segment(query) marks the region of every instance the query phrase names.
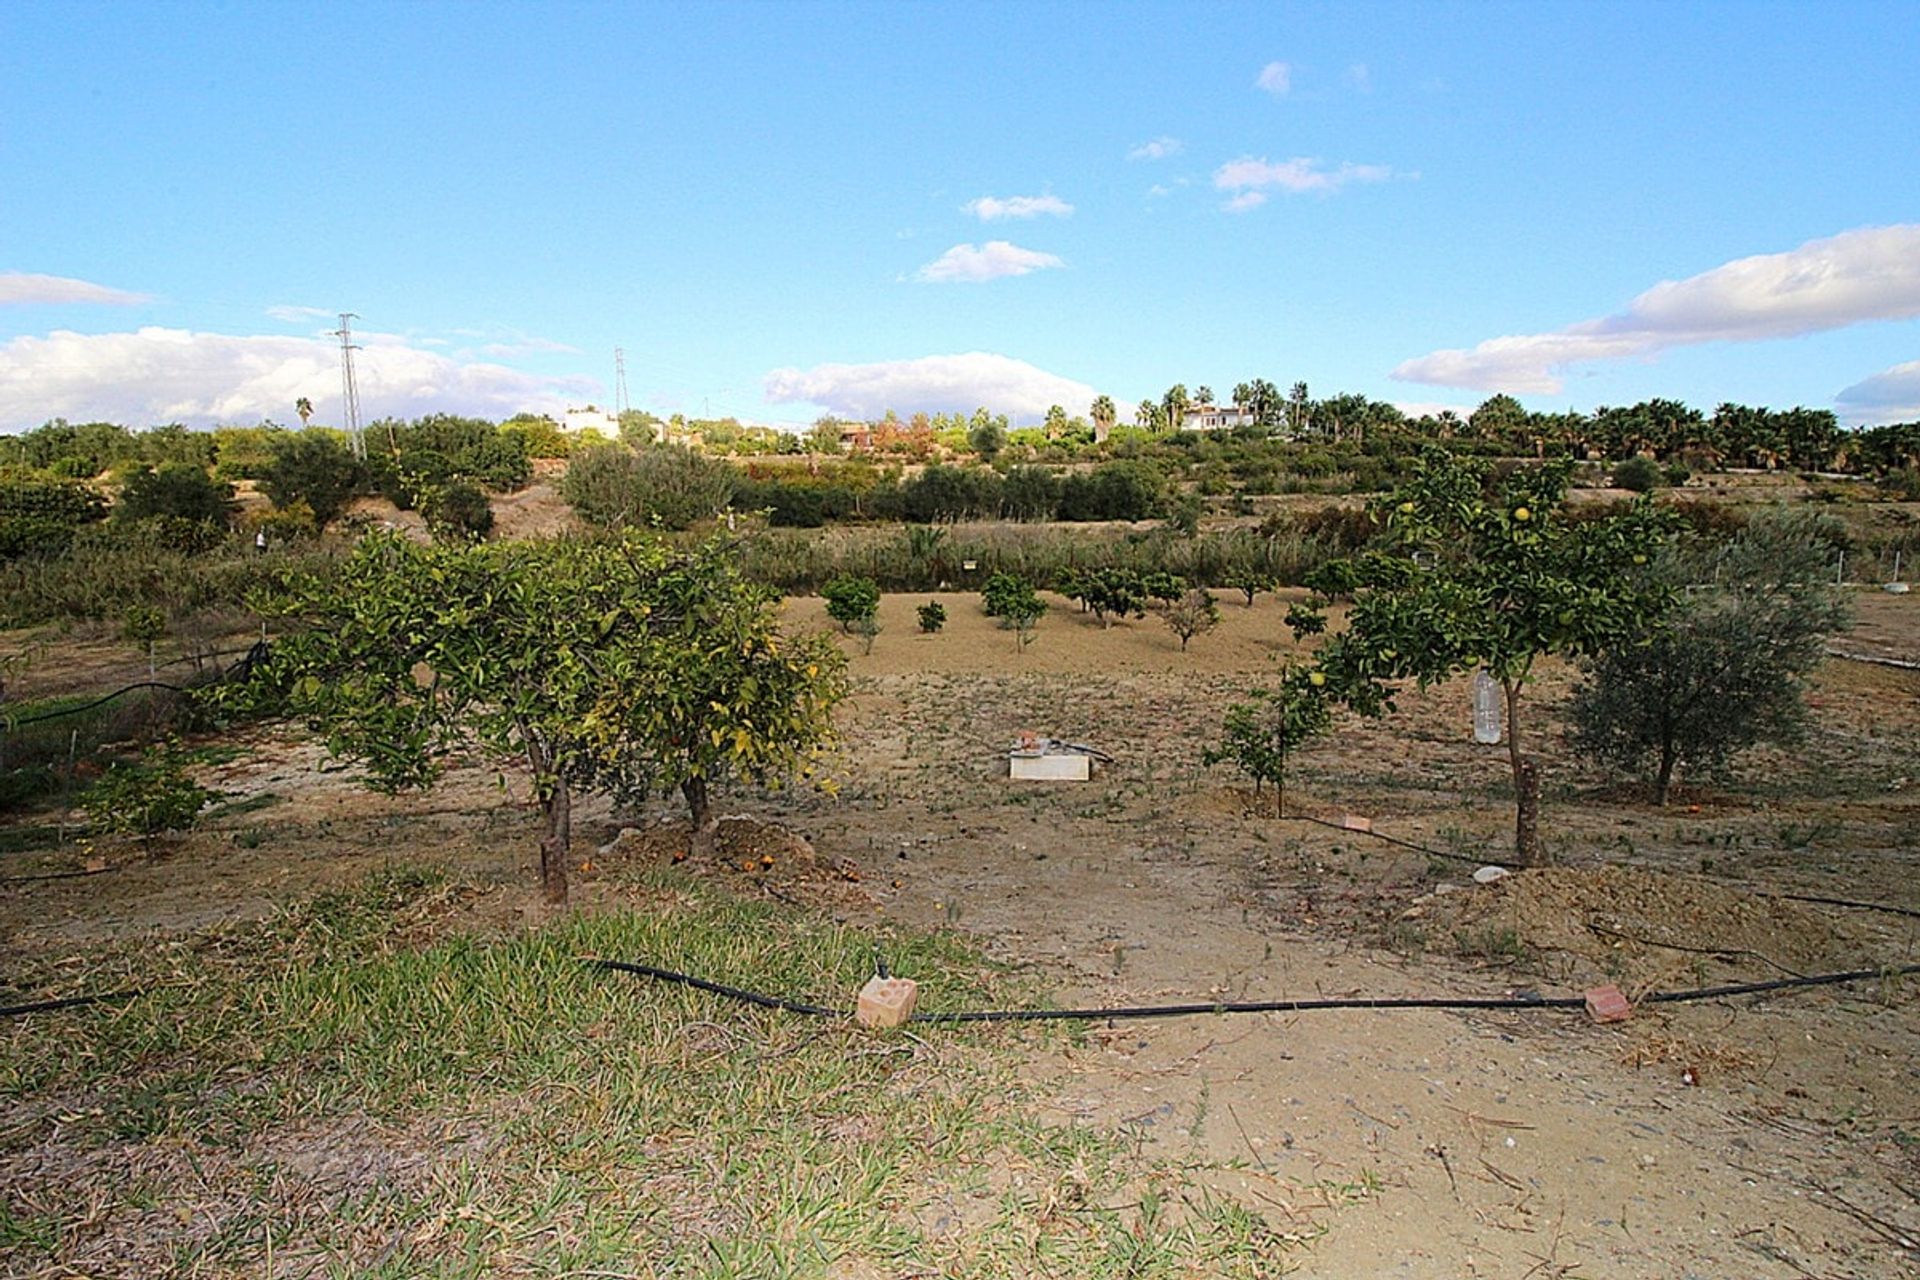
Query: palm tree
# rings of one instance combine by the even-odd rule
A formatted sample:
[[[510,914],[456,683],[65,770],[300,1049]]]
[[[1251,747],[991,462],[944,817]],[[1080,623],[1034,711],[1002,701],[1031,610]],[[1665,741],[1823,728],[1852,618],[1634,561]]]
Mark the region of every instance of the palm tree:
[[[295,409],[302,422],[303,428],[307,427],[313,412],[313,407],[309,397],[301,396],[296,401]]]
[[[1179,431],[1186,412],[1191,403],[1185,384],[1176,384],[1166,392],[1163,402],[1165,425],[1169,431]]]
[[[1194,390],[1194,398],[1197,405],[1211,407],[1214,403],[1214,392],[1209,386],[1201,385]]]
[[[1096,426],[1096,439],[1104,439],[1117,419],[1117,411],[1112,398],[1102,393],[1094,399],[1090,408],[1090,416]]]

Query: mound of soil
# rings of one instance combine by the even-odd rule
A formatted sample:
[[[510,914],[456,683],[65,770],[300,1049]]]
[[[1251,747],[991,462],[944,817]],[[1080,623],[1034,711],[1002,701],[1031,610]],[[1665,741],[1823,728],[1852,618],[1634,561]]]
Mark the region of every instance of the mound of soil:
[[[722,817],[717,824],[714,854],[708,858],[689,857],[688,829],[679,824],[645,829],[628,828],[591,858],[587,868],[612,866],[617,860],[643,864],[677,864],[694,873],[728,881],[735,892],[756,887],[774,897],[829,909],[871,908],[873,899],[860,885],[861,872],[851,861],[821,858],[806,838],[782,825],[741,815]]]
[[[1764,897],[1698,877],[1613,866],[1589,869],[1546,868],[1523,871],[1472,892],[1442,897],[1434,917],[1449,926],[1462,949],[1520,950],[1536,954],[1557,977],[1576,983],[1615,981],[1634,991],[1706,981],[1762,979],[1871,965],[1873,944],[1841,921],[1794,901]]]

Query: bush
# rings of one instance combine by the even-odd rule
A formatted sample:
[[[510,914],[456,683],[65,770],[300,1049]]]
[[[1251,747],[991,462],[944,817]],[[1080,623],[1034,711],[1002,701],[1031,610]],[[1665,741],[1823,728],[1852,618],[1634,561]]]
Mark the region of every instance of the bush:
[[[1001,511],[1007,518],[1023,521],[1052,520],[1058,507],[1061,483],[1045,467],[1023,466],[1008,470],[1001,487]]]
[[[190,828],[203,808],[214,798],[214,793],[188,779],[177,755],[169,748],[139,764],[116,764],[89,789],[81,804],[96,832],[125,832],[149,838],[162,832]]]
[[[981,593],[983,611],[988,617],[1006,618],[1028,597],[1034,595],[1034,588],[1030,582],[1014,574],[1000,572],[992,575],[984,585]]]
[[[439,539],[469,540],[485,538],[493,530],[494,516],[486,493],[476,484],[466,479],[454,479],[434,486],[422,495],[420,511],[433,535]]]
[[[991,518],[999,513],[1004,484],[997,474],[984,467],[961,468],[935,464],[901,486],[901,514],[910,522],[925,524],[950,522],[968,518]]]
[[[1658,487],[1663,477],[1659,466],[1653,459],[1637,455],[1619,463],[1613,468],[1611,479],[1613,487],[1625,489],[1638,493],[1648,493]]]
[[[917,614],[920,630],[924,633],[935,633],[941,630],[947,619],[946,611],[941,603],[936,601],[926,603],[918,607]]]
[[[226,530],[237,510],[233,485],[213,479],[203,467],[185,462],[166,462],[155,468],[142,466],[128,475],[113,515],[117,521],[132,522],[160,517],[178,520]]]
[[[683,446],[653,446],[636,451],[621,445],[584,448],[573,457],[562,485],[562,494],[584,520],[606,528],[654,526],[679,531],[712,517],[728,505],[734,494],[738,474],[730,463],[707,458]]]
[[[343,440],[335,433],[315,430],[287,434],[272,440],[269,458],[261,469],[260,486],[275,506],[284,510],[304,503],[315,525],[322,530],[338,516],[352,498],[370,488],[367,467],[353,456]]]
[[[70,527],[99,521],[107,515],[107,500],[87,484],[74,480],[56,478],[14,468],[0,469],[0,520],[36,518],[53,521]]]
[[[1032,632],[1047,608],[1029,581],[1014,574],[998,573],[988,580],[982,592],[983,611],[989,616],[998,618],[1002,627],[1017,631],[1017,647],[1023,651],[1032,638]]]
[[[1142,520],[1150,517],[1158,507],[1165,484],[1164,475],[1150,463],[1142,460],[1123,460],[1101,465],[1089,474],[1068,476],[1062,483],[1058,512],[1062,521]]]
[[[315,514],[306,502],[297,500],[280,509],[252,512],[243,520],[242,529],[246,534],[266,533],[270,547],[293,542],[306,541],[318,536],[320,526]]]
[[[843,633],[851,633],[858,623],[869,622],[875,618],[880,600],[880,590],[872,578],[843,576],[826,583],[822,591],[829,617],[840,623]]]

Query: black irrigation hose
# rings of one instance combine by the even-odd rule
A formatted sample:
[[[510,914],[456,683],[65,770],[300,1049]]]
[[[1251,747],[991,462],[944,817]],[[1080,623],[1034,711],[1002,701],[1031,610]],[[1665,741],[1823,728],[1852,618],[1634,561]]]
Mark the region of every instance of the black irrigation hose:
[[[48,881],[88,877],[108,873],[118,869],[113,866],[107,866],[99,869],[0,876],[0,884],[7,884]]]
[[[103,994],[83,995],[12,1006],[0,1007],[0,1018],[8,1018],[64,1009],[134,999],[146,993],[142,990],[136,989]]]
[[[147,688],[157,688],[184,694],[190,691],[180,686],[156,681],[145,681],[128,685],[84,704],[19,719],[9,719],[0,714],[0,730],[11,732],[27,725],[78,714],[94,709],[136,690]]]
[[[1305,822],[1325,827],[1351,835],[1365,836],[1432,857],[1464,863],[1501,866],[1506,865],[1491,859],[1436,850],[1411,842],[1368,829],[1361,829],[1305,815],[1280,815],[1280,820]]]
[[[1584,1007],[1584,997],[1529,997],[1485,998],[1456,997],[1318,998],[1247,1002],[1218,1002],[1103,1008],[993,1010],[914,1013],[910,1020],[916,1023],[972,1023],[1028,1021],[1137,1019],[1215,1014],[1277,1013],[1349,1009],[1523,1010]],[[1677,1003],[1920,973],[1920,963],[1896,968],[1860,970],[1699,989],[1651,993],[1642,998],[1645,1003]],[[849,1011],[799,1002],[742,989],[653,966],[589,957],[586,962],[600,968],[627,972],[685,985],[762,1007],[819,1017],[848,1017]]]
[[[599,968],[615,970],[682,984],[758,1006],[811,1016],[830,1017],[849,1017],[848,1010],[830,1008],[794,1001],[733,987],[677,972],[643,964],[596,958],[587,961]]]
[[[1911,918],[1920,919],[1920,910],[1889,904],[1822,896],[1770,891],[1753,890],[1754,896],[1804,902],[1900,915]]]
[[[1357,836],[1365,836],[1430,857],[1477,865],[1510,866],[1496,859],[1478,857],[1437,850],[1368,829],[1359,829],[1307,815],[1281,815],[1279,820],[1306,822]],[[1920,910],[1889,904],[1835,897],[1760,890],[1750,890],[1755,896],[1886,913],[1920,920]]]

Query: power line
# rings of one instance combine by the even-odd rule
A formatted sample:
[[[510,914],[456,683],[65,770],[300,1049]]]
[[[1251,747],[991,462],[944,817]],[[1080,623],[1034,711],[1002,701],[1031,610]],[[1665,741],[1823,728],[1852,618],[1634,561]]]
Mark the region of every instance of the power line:
[[[629,402],[623,348],[616,347],[614,354],[616,367],[615,408],[615,419],[617,423],[622,420],[630,407]]]

